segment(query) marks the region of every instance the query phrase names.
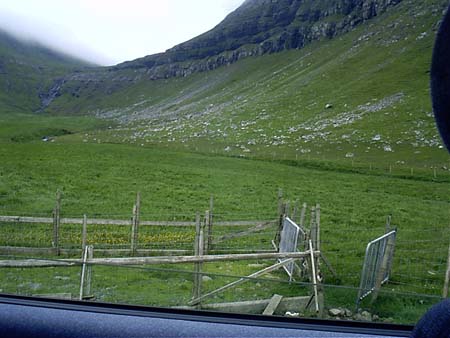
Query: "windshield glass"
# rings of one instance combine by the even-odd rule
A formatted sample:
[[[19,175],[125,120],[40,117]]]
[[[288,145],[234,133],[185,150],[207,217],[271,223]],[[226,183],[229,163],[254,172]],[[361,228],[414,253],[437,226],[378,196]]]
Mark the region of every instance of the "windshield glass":
[[[166,52],[120,55],[121,46],[145,28],[130,22],[132,31],[120,33],[112,28],[105,39],[114,41],[110,59],[98,58],[93,50],[73,47],[47,30],[32,33],[28,27],[35,22],[50,23],[41,11],[0,4],[0,14],[6,18],[0,25],[0,293],[40,297],[265,315],[406,324],[414,324],[432,306],[448,296],[450,261],[449,221],[450,158],[435,123],[430,94],[430,72],[434,41],[449,2],[441,0],[349,1],[326,0],[243,0],[206,3],[193,0],[191,7],[176,1],[129,14],[127,4],[104,7],[101,1],[72,3],[69,11],[88,24],[117,26],[121,18],[162,24],[147,28],[149,40],[134,42],[139,46],[156,44],[162,31],[189,31],[190,36],[179,35]],[[52,8],[59,30],[82,34],[80,23],[62,27],[67,9]],[[194,26],[208,13],[201,6],[215,13],[207,27]],[[162,25],[170,20],[192,24],[192,31],[174,23],[172,28]],[[95,47],[93,29],[82,42]]]

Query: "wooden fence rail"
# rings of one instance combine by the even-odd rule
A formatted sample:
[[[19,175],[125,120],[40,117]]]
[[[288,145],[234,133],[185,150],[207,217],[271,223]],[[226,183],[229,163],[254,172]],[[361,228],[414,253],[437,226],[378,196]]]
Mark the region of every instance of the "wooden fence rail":
[[[168,264],[201,263],[225,261],[253,260],[264,259],[280,259],[303,258],[310,257],[311,253],[309,250],[305,252],[277,253],[234,254],[217,255],[195,256],[170,256],[148,257],[105,258],[99,258],[87,259],[85,262],[81,259],[64,259],[50,260],[38,259],[16,260],[0,260],[0,267],[34,267],[73,266],[85,264],[93,265],[118,266]],[[315,251],[311,254],[316,257],[320,256],[320,251]]]
[[[34,224],[38,223],[47,224],[53,224],[54,219],[50,217],[35,217],[13,216],[0,216],[0,223],[27,223]],[[161,226],[184,227],[195,227],[195,221],[140,221],[138,225],[145,226]],[[94,219],[93,218],[85,220],[87,225],[106,225],[129,226],[133,223],[131,217],[127,220]],[[250,226],[270,222],[274,221],[215,221],[213,226]],[[84,218],[60,218],[60,224],[83,225]]]

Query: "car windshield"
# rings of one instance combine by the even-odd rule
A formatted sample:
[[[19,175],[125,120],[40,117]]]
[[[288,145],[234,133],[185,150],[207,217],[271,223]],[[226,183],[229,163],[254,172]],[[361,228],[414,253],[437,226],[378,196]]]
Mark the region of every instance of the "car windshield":
[[[52,1],[0,4],[0,238],[0,293],[38,297],[261,315],[402,324],[414,324],[432,306],[448,296],[450,269],[450,158],[436,126],[430,94],[430,71],[434,42],[449,2],[442,0],[277,0],[168,1],[150,2],[133,1],[109,3],[101,0],[59,5]]]

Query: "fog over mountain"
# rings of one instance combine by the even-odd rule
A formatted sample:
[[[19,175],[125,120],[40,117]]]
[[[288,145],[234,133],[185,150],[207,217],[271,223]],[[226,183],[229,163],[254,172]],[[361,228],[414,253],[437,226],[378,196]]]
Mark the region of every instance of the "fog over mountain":
[[[22,38],[35,40],[53,48],[101,65],[113,65],[121,62],[164,51],[180,43],[209,30],[222,20],[227,14],[239,6],[244,0],[222,0],[216,1],[202,0],[186,1],[182,0],[156,1],[131,0],[124,3],[101,0],[97,1],[82,0],[61,2],[50,0],[41,1],[13,2],[0,2],[0,28]]]

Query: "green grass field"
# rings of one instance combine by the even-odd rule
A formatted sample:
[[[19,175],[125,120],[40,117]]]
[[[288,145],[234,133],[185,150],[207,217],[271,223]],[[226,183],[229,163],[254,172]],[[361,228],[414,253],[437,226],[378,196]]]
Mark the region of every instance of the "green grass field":
[[[45,112],[30,114],[39,106],[38,97],[29,97],[29,85],[35,91],[39,79],[30,76],[16,95],[0,92],[0,191],[0,215],[51,217],[57,190],[62,193],[61,216],[130,220],[137,192],[141,192],[141,220],[194,222],[197,213],[203,214],[209,207],[210,196],[214,196],[214,219],[218,221],[273,220],[277,218],[278,190],[283,190],[283,199],[321,206],[321,249],[337,273],[337,278],[322,264],[326,307],[345,307],[354,310],[366,244],[384,233],[386,218],[392,215],[392,226],[399,230],[391,279],[373,305],[366,299],[361,305],[384,320],[399,323],[414,323],[442,294],[450,237],[450,157],[442,145],[432,117],[428,86],[429,70],[433,40],[445,0],[402,2],[392,10],[333,40],[318,41],[301,50],[292,50],[256,58],[248,58],[229,66],[183,78],[108,84],[109,74],[96,69],[103,81],[70,82]],[[94,267],[92,292],[98,301],[164,306],[185,306],[192,294],[193,268],[192,264],[175,266]],[[23,294],[69,293],[78,295],[81,268],[0,268],[1,292]],[[286,273],[280,270],[211,298],[209,303],[270,298],[275,293],[287,296],[310,295],[311,287],[298,281],[289,284]],[[52,247],[52,224],[11,223],[1,223],[0,246]],[[141,227],[141,247],[148,249],[193,250],[194,228]],[[274,263],[271,261],[204,264],[204,271],[211,279],[204,283],[204,293]],[[128,249],[132,231],[129,227],[98,226],[89,228],[88,243],[99,249]],[[262,233],[224,242],[216,247],[217,252],[248,250],[271,250],[275,227]],[[81,248],[81,225],[62,225],[60,243],[64,249]],[[215,236],[247,229],[216,227]],[[133,76],[134,72],[127,70],[120,75]]]
[[[370,168],[359,163],[313,160],[285,161],[256,160],[172,151],[163,148],[113,144],[43,142],[41,138],[46,130],[67,130],[80,133],[82,129],[98,128],[94,120],[76,118],[40,117],[28,121],[27,128],[19,132],[23,117],[6,116],[0,144],[0,214],[10,215],[51,217],[57,189],[62,192],[62,216],[130,219],[136,192],[140,191],[142,196],[141,217],[148,220],[183,220],[194,221],[196,212],[202,213],[209,208],[209,197],[214,194],[214,212],[218,220],[252,220],[275,219],[277,215],[277,191],[281,188],[286,199],[321,205],[322,249],[338,274],[338,280],[324,267],[325,283],[336,286],[328,286],[327,307],[354,306],[366,243],[383,234],[386,215],[392,215],[393,223],[399,232],[391,283],[382,289],[386,292],[374,306],[362,304],[381,317],[404,323],[413,323],[442,292],[447,253],[450,214],[448,193],[450,186],[450,177],[441,169],[434,178],[432,170],[417,171],[412,175],[394,168],[391,173],[384,168]],[[159,305],[183,305],[190,296],[192,287],[192,266],[124,268],[113,271],[107,267],[94,267],[94,292],[98,300]],[[49,268],[45,269],[2,269],[3,291],[24,294],[59,292],[77,293],[80,269]],[[286,284],[287,276],[281,270],[261,280],[244,284],[237,292],[229,291],[209,301],[213,302],[269,298],[276,292],[289,296],[309,294],[310,290],[307,286]],[[2,224],[1,245],[50,247],[52,225]],[[147,227],[142,234],[149,248],[189,249],[193,239],[193,228],[177,231]],[[205,285],[207,291],[234,279],[223,275],[241,276],[252,273],[258,269],[247,263],[208,264],[204,269],[215,281]],[[104,228],[90,229],[90,243],[103,247],[126,247],[130,237],[130,229]],[[224,243],[222,249],[271,249],[270,240],[274,234],[274,229],[263,234]],[[79,245],[81,233],[80,226],[63,226],[61,238],[62,244],[68,248]],[[266,261],[261,261],[262,266],[271,265]],[[255,282],[262,286],[255,290]],[[177,271],[159,271],[170,268]]]

